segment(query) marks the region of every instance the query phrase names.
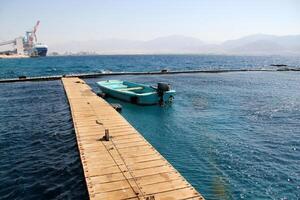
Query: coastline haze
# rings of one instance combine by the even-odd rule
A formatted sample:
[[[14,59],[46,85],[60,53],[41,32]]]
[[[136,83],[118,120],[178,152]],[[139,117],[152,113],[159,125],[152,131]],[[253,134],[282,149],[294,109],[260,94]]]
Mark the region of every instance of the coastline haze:
[[[267,0],[261,1],[242,2],[233,0],[224,2],[216,0],[207,2],[190,0],[185,2],[163,1],[134,1],[136,0],[114,2],[102,1],[72,2],[55,0],[55,1],[40,3],[34,0],[29,0],[25,5],[17,1],[1,2],[0,19],[1,29],[6,31],[0,32],[0,41],[6,41],[22,35],[33,26],[38,19],[42,22],[37,33],[39,41],[48,44],[50,51],[58,51],[62,53],[66,51],[93,51],[106,54],[149,53],[201,53],[234,54],[247,51],[251,54],[299,54],[300,15],[298,11],[300,7],[299,2],[292,0],[283,2],[278,0],[274,1]],[[222,46],[229,40],[236,40],[251,34],[264,33],[271,35],[278,35],[277,39],[287,35],[293,35],[297,45],[292,47],[273,40],[268,39],[261,48],[256,49],[256,45],[252,44],[232,50]],[[161,40],[166,46],[152,44]],[[178,37],[173,41],[166,41],[170,39],[174,39],[174,35]],[[61,48],[62,45],[67,45],[65,49]],[[196,44],[190,44],[193,40]],[[78,49],[79,44],[83,46]],[[270,49],[275,47],[275,51]],[[258,41],[261,47],[263,45]],[[94,42],[96,44],[88,44]]]
[[[69,53],[78,53],[82,52],[96,54],[217,54],[240,55],[300,55],[300,35],[279,36],[260,34],[255,35],[248,36],[235,40],[229,40],[219,44],[213,43],[208,43],[196,38],[177,35],[167,36],[145,41],[139,40],[113,39],[100,40],[78,41],[67,42],[59,44],[54,44],[50,46],[50,52]]]

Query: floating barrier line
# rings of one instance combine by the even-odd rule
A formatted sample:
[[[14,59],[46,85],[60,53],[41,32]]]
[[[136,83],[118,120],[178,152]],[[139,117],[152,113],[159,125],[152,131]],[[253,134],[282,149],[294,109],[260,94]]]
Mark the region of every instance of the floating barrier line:
[[[240,72],[275,72],[280,70],[271,69],[221,69],[219,70],[185,70],[167,71],[163,71],[141,72],[119,72],[93,73],[75,74],[61,75],[47,76],[31,77],[21,76],[17,78],[14,78],[0,79],[0,83],[18,82],[33,81],[43,81],[60,80],[61,78],[68,77],[89,78],[93,78],[109,76],[113,76],[132,75],[163,75],[182,74],[203,73],[219,73]],[[285,70],[286,71],[300,71],[298,70]],[[284,71],[283,69],[279,71]]]

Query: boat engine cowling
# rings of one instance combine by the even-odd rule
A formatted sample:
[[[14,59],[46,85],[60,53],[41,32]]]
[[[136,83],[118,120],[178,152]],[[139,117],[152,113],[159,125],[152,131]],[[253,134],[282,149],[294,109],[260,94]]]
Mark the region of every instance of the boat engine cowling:
[[[160,99],[159,100],[159,104],[162,105],[164,104],[164,93],[168,91],[170,91],[170,85],[166,83],[159,82],[158,84],[157,82],[157,92]]]
[[[170,85],[166,83],[159,82],[158,84],[157,82],[157,87],[158,91],[165,92],[165,91],[169,91],[170,89]]]

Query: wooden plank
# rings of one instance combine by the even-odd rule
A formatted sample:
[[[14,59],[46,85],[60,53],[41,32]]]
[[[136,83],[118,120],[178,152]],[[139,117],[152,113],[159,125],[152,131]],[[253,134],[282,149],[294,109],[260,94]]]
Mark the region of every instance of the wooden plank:
[[[104,192],[100,193],[96,192],[94,199],[98,200],[107,200],[124,199],[133,198],[137,196],[135,192],[133,192],[132,188],[126,188],[128,189],[116,190],[118,191]]]
[[[116,111],[104,100],[98,97],[85,82],[77,78],[62,78],[62,80],[70,106],[79,151],[90,199],[166,199],[203,199],[203,198],[140,134]],[[103,139],[105,129],[108,129],[111,136],[109,142]]]
[[[147,185],[159,183],[163,182],[167,182],[173,180],[177,180],[182,179],[180,175],[176,172],[172,171],[171,172],[161,173],[156,174],[147,176],[145,176],[137,178],[137,180],[138,184],[142,186]]]

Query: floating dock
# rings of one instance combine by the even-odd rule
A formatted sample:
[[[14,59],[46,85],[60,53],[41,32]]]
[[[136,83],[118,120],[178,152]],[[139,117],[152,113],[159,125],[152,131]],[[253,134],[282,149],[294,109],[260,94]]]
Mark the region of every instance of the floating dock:
[[[82,80],[78,78],[62,78],[63,83],[67,96],[70,105],[71,113],[76,134],[78,147],[80,155],[88,191],[90,199],[138,199],[153,200],[164,199],[168,200],[179,199],[204,199],[180,174],[159,152],[144,139],[142,135],[121,116],[111,105],[101,98],[97,96],[87,84]]]

